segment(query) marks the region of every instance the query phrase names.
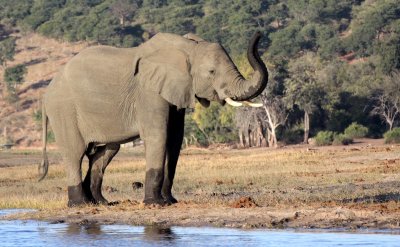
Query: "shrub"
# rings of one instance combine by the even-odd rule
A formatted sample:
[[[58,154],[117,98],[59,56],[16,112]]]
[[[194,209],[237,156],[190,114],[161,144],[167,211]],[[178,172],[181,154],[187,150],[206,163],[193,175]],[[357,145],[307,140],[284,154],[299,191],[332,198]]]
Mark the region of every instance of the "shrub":
[[[400,143],[400,128],[393,128],[391,131],[387,131],[384,135],[385,143]]]
[[[318,133],[314,139],[315,139],[315,143],[318,147],[319,146],[331,145],[333,141],[335,133],[331,131],[320,131]]]
[[[303,141],[304,131],[303,129],[294,128],[294,129],[285,130],[282,135],[282,141],[286,144],[297,144],[302,142]]]
[[[352,143],[353,143],[353,139],[350,137],[349,137],[345,134],[338,134],[334,136],[333,145],[348,145]]]
[[[362,125],[355,122],[354,122],[346,128],[344,132],[344,133],[347,137],[354,138],[360,138],[365,137],[368,133],[368,128]]]
[[[11,86],[15,87],[15,85],[22,83],[24,79],[24,75],[27,73],[27,69],[25,65],[16,65],[16,66],[5,69],[4,76],[4,80],[7,84],[7,85],[11,87]]]
[[[50,143],[54,143],[55,141],[55,136],[53,131],[51,130],[50,129],[47,133],[47,142]]]

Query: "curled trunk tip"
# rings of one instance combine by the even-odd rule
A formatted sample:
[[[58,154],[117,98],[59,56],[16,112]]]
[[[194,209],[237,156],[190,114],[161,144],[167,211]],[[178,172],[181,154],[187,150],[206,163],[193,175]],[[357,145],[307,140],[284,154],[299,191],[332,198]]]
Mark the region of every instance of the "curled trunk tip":
[[[268,79],[268,71],[258,52],[257,48],[262,35],[261,36],[261,32],[257,31],[252,37],[249,43],[247,51],[247,55],[249,62],[251,66],[255,72],[253,76],[249,80],[243,81],[242,90],[243,94],[234,98],[234,100],[243,101],[252,99],[256,97],[266,88]]]

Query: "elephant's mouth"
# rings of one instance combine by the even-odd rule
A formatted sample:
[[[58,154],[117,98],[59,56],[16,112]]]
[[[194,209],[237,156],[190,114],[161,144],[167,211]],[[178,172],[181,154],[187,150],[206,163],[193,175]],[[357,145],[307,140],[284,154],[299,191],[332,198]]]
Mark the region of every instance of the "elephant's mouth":
[[[210,103],[210,101],[204,98],[198,97],[196,94],[195,96],[196,98],[200,103],[203,107],[209,107]]]

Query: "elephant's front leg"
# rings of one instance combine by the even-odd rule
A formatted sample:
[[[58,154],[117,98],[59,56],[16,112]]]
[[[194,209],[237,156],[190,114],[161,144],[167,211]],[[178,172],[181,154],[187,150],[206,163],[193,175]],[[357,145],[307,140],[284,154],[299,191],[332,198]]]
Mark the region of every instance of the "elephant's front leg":
[[[177,200],[173,197],[172,192],[172,187],[176,169],[177,164],[180,152],[184,134],[184,125],[185,109],[177,109],[176,106],[171,106],[170,109],[169,116],[167,146],[167,158],[166,165],[164,171],[164,180],[162,190],[162,195],[165,200],[167,204],[177,203]]]
[[[169,115],[169,104],[157,94],[148,93],[147,97],[143,100],[145,105],[141,108],[136,108],[140,127],[140,135],[145,145],[146,168],[145,185],[145,191],[144,204],[165,204],[164,200],[161,193],[164,177],[164,167],[166,156],[167,130]]]

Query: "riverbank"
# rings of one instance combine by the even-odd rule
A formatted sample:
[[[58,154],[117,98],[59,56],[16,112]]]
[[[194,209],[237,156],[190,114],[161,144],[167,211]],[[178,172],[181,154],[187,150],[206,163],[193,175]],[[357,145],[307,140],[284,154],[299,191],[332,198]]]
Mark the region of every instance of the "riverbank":
[[[257,228],[280,229],[288,228],[303,229],[338,229],[355,231],[368,229],[373,230],[382,229],[400,231],[400,203],[381,203],[377,205],[365,205],[353,204],[346,207],[342,206],[327,205],[296,207],[283,206],[279,207],[235,208],[220,206],[216,206],[186,202],[182,202],[171,206],[163,207],[151,207],[135,202],[124,202],[119,205],[113,206],[89,206],[69,209],[43,210],[6,216],[4,219],[35,220],[47,221],[53,223],[75,223],[80,225],[93,224],[123,224],[143,226],[149,226],[153,225],[163,227],[179,226],[190,227],[224,227],[250,229]]]
[[[50,168],[48,177],[43,182],[37,183],[37,164],[40,160],[39,152],[15,151],[0,154],[0,208],[33,208],[39,211],[7,216],[6,219],[35,219],[53,222],[116,224],[176,226],[209,226],[243,228],[311,228],[380,229],[400,229],[400,145],[387,145],[375,140],[362,140],[353,145],[322,147],[294,146],[277,149],[262,148],[241,150],[203,149],[192,148],[183,151],[178,165],[174,189],[174,194],[180,202],[174,205],[162,207],[145,206],[141,202],[143,195],[143,189],[132,189],[132,182],[144,182],[145,163],[142,148],[125,151],[118,155],[106,171],[103,189],[104,196],[110,201],[120,202],[114,206],[92,205],[74,208],[66,208],[66,182],[63,164],[56,153],[50,153]],[[88,166],[85,162],[83,171]]]

